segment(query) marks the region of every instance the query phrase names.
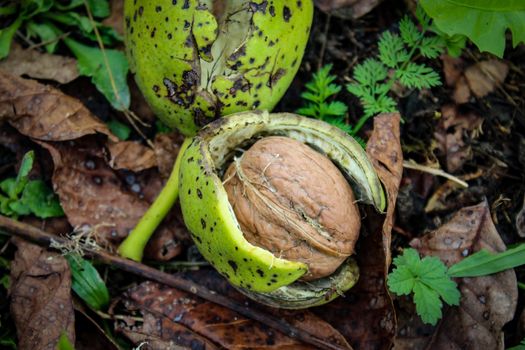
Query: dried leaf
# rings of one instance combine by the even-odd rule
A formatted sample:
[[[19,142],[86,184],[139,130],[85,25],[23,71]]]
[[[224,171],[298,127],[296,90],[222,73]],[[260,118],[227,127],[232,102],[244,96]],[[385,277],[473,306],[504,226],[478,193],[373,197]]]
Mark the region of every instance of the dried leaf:
[[[159,171],[163,178],[168,178],[171,172],[177,156],[181,145],[184,139],[183,135],[176,132],[172,132],[167,134],[163,133],[159,133],[155,136],[154,143],[154,150],[156,155]]]
[[[135,141],[121,141],[119,142],[109,142],[108,147],[110,154],[110,158],[109,165],[114,169],[127,169],[136,172],[155,167],[157,164],[154,150]]]
[[[436,129],[434,136],[438,142],[438,148],[445,159],[447,171],[454,173],[462,168],[463,164],[471,158],[472,154],[470,145],[464,141],[464,137],[470,141],[478,136],[483,119],[473,113],[460,113],[455,105],[444,105],[442,108],[442,118],[439,125]]]
[[[62,333],[66,334],[71,341],[75,340],[74,323],[74,314],[70,290],[71,286],[71,279],[68,264],[62,256],[47,251],[43,248],[17,239],[15,243],[18,249],[11,267],[11,277],[12,281],[11,294],[11,312],[17,328],[19,350],[30,349],[43,349],[54,350]]]
[[[124,0],[111,0],[110,2],[111,12],[109,17],[105,18],[102,22],[103,25],[112,27],[118,33],[121,35],[124,35],[124,21],[123,17],[124,11]]]
[[[32,78],[49,80],[53,80],[63,84],[68,83],[76,79],[79,75],[77,67],[77,63],[75,59],[70,57],[56,55],[45,53],[35,50],[24,49],[18,44],[12,45],[10,53],[7,59],[0,61],[0,69],[17,76],[27,75]]]
[[[466,69],[465,74],[466,79],[470,88],[476,97],[483,97],[492,92],[503,83],[508,73],[509,69],[508,65],[503,61],[496,59],[492,59],[487,61],[483,61],[471,66]]]
[[[6,120],[22,134],[39,140],[54,141],[62,141],[76,139],[89,134],[101,133],[107,135],[110,139],[117,141],[116,137],[109,131],[105,124],[100,121],[79,101],[66,95],[54,88],[44,85],[32,80],[28,80],[17,77],[0,70],[0,121]]]
[[[456,279],[462,295],[460,306],[445,309],[443,318],[440,323],[425,340],[426,348],[437,349],[504,349],[502,326],[513,318],[517,302],[517,284],[515,272],[511,269],[507,271],[483,277]],[[435,231],[419,239],[414,239],[410,244],[424,255],[438,256],[448,266],[458,262],[465,256],[483,249],[494,252],[500,252],[505,250],[505,246],[492,221],[488,205],[486,201],[474,206],[465,208],[456,213],[450,221]],[[410,337],[415,335],[406,335]]]
[[[356,256],[360,270],[360,278],[357,284],[345,294],[345,298],[340,298],[316,310],[316,314],[326,320],[342,333],[354,348],[365,349],[390,349],[395,334],[396,326],[395,313],[391,298],[387,290],[385,282],[391,260],[390,251],[392,225],[396,200],[402,173],[402,156],[399,126],[400,117],[398,113],[378,115],[374,120],[374,130],[367,146],[367,153],[373,164],[387,192],[388,204],[386,214],[380,214],[371,209],[366,211],[366,219],[362,221],[365,228],[365,234],[359,238]]]
[[[239,315],[231,310],[180,291],[154,283],[146,282],[128,291],[124,304],[131,310],[140,310],[144,315],[146,321],[139,333],[148,336],[159,337],[163,340],[184,341],[175,345],[183,346],[193,342],[204,347],[207,343],[217,344],[224,348],[231,349],[244,349],[248,348],[267,349],[312,349],[280,332]],[[343,337],[328,324],[307,311],[283,311],[280,315],[295,326],[307,330],[316,336],[342,348],[350,348]],[[192,274],[192,279],[197,279],[203,284],[221,294],[242,301],[246,299],[231,287],[215,271],[207,270]],[[183,338],[169,337],[172,333]],[[151,314],[156,317],[151,320]],[[136,340],[137,334],[132,335]],[[248,306],[252,302],[246,302]]]
[[[61,143],[41,143],[51,154],[55,168],[52,180],[54,188],[60,199],[61,204],[68,219],[73,226],[93,229],[95,239],[104,246],[115,244],[127,236],[151,204],[144,197],[145,187],[139,183],[135,174],[129,172],[123,181],[116,172],[107,165],[101,155],[101,147],[91,140],[85,140],[71,141],[67,144]],[[181,249],[179,235],[171,225],[163,224],[156,233],[166,230],[170,232],[165,234],[172,239],[174,250],[171,255],[177,255]],[[156,182],[160,191],[160,180],[150,179],[152,184]]]
[[[525,197],[521,208],[516,216],[516,221],[515,219],[516,225],[516,230],[519,236],[523,238],[525,237]]]
[[[315,5],[321,10],[325,12],[333,12],[333,15],[338,16],[345,18],[351,18],[355,19],[359,18],[363,16],[372,10],[380,4],[383,0],[315,0]]]

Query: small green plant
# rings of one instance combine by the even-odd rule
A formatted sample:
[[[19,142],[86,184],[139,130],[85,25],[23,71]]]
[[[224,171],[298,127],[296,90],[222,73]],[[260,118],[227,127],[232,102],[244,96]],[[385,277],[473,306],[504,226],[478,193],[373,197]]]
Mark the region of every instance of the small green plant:
[[[507,349],[508,350],[525,350],[525,339],[523,339],[518,345]]]
[[[70,253],[65,255],[71,269],[72,281],[72,288],[78,296],[80,296],[93,310],[101,310],[107,307],[110,299],[108,290],[105,283],[94,266],[88,261],[77,254]]]
[[[65,215],[64,214],[57,197],[49,187],[41,180],[29,180],[29,174],[33,166],[34,158],[34,152],[30,151],[24,155],[17,177],[4,179],[0,183],[0,214],[16,218],[19,216],[33,214],[40,218],[47,218]]]
[[[305,84],[307,90],[300,95],[305,100],[306,105],[296,110],[298,114],[322,120],[339,128],[353,136],[365,148],[367,142],[355,136],[352,126],[346,123],[345,119],[348,107],[342,102],[333,100],[334,96],[342,90],[342,87],[334,82],[336,80],[336,76],[329,74],[332,68],[332,64],[327,64],[313,74],[311,81]]]
[[[36,41],[35,45],[44,46],[47,52],[52,53],[57,50],[59,42],[63,42],[78,60],[78,68],[81,75],[90,77],[97,88],[107,99],[115,109],[122,110],[129,108],[130,100],[130,95],[127,83],[128,63],[124,54],[120,51],[108,49],[102,50],[98,47],[87,46],[83,42],[89,42],[111,46],[122,42],[122,38],[113,28],[103,25],[97,21],[110,15],[110,9],[108,0],[71,0],[67,1],[51,0],[32,0],[16,1],[12,0],[5,3],[0,9],[0,22],[11,23],[6,27],[0,29],[0,59],[7,57],[9,53],[11,44],[17,32],[28,42]]]
[[[445,47],[443,39],[439,36],[426,36],[431,21],[426,17],[420,18],[421,31],[406,15],[399,24],[400,35],[387,31],[381,35],[378,45],[378,54],[376,58],[369,58],[355,67],[353,74],[354,82],[347,85],[347,90],[359,98],[365,112],[353,128],[352,133],[356,133],[361,129],[368,119],[377,114],[385,112],[393,112],[397,110],[397,103],[389,94],[395,83],[411,89],[417,89],[430,88],[441,84],[439,75],[430,67],[414,61],[420,56],[431,59],[438,57]]]
[[[421,260],[418,253],[415,249],[409,248],[404,250],[403,254],[393,259],[394,270],[388,275],[387,283],[391,292],[397,295],[413,295],[416,311],[425,323],[435,325],[442,315],[442,300],[450,305],[459,305],[460,294],[456,284],[451,278],[486,276],[520,266],[525,264],[525,244],[520,244],[515,247],[500,253],[491,253],[485,250],[478,251],[447,269],[443,262],[436,257],[426,257]]]
[[[418,3],[433,20],[433,25],[438,31],[447,35],[452,41],[461,42],[466,37],[472,41],[480,50],[489,52],[499,57],[504,55],[506,30],[510,28],[514,48],[525,41],[525,2],[521,0],[510,0],[501,2],[488,0],[443,0],[439,1],[431,0],[422,0]]]

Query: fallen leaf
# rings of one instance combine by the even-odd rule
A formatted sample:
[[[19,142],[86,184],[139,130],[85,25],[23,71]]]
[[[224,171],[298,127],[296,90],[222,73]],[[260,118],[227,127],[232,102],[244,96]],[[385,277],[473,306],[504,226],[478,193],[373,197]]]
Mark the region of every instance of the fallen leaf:
[[[383,0],[315,0],[315,5],[321,10],[325,12],[331,12],[333,15],[338,16],[345,18],[351,18],[355,19],[359,18],[363,16],[372,10],[380,4]]]
[[[517,302],[517,282],[514,270],[509,270],[488,276],[456,279],[461,292],[462,298],[459,306],[445,308],[442,319],[429,336],[425,338],[425,349],[504,349],[502,327],[513,318]],[[500,252],[506,249],[504,244],[492,221],[488,205],[485,201],[477,205],[461,209],[454,215],[450,221],[435,231],[411,241],[410,245],[416,249],[425,256],[430,255],[439,257],[448,267],[460,261],[466,256],[483,249],[493,252]],[[410,337],[415,335],[406,335]]]
[[[52,155],[54,166],[54,171],[52,179],[55,191],[58,195],[63,209],[70,223],[75,227],[87,228],[93,230],[94,238],[103,246],[112,247],[126,237],[151,204],[144,197],[145,186],[137,182],[137,175],[130,172],[122,179],[117,172],[107,165],[102,156],[101,145],[97,145],[94,140],[83,139],[66,143],[41,143]],[[156,235],[171,237],[172,242],[171,258],[179,253],[182,247],[179,238],[180,233],[165,221],[157,230]],[[150,179],[152,185],[156,183],[159,192],[162,183],[157,173],[158,180]],[[155,245],[155,235],[149,243]],[[163,235],[158,232],[169,231]]]
[[[4,60],[0,61],[0,70],[3,70],[13,75],[19,76],[26,75],[32,78],[50,80],[56,81],[63,84],[69,83],[79,77],[76,60],[74,58],[46,53],[43,53],[37,50],[23,49],[19,44],[13,43],[9,56]]]
[[[255,348],[260,349],[310,349],[313,348],[287,336],[278,330],[268,328],[255,321],[244,317],[229,309],[172,288],[150,282],[146,282],[126,292],[125,303],[130,311],[139,310],[144,314],[145,324],[138,331],[144,336],[160,337],[164,341],[185,341],[174,345],[185,346],[189,343],[194,343],[204,348],[208,343],[217,344],[220,348],[235,349]],[[343,349],[350,349],[343,337],[331,326],[308,311],[285,311],[273,309],[273,313],[277,313],[293,325],[308,331],[313,335],[330,343],[339,346]],[[208,270],[192,273],[193,277],[208,288],[212,286],[217,293],[239,300],[245,301],[247,306],[253,303],[237,292],[215,271]],[[170,337],[171,333],[182,337]],[[137,339],[137,333],[132,336]],[[135,325],[129,324],[127,328]]]
[[[108,148],[110,155],[109,165],[114,169],[127,169],[136,172],[155,167],[157,162],[154,150],[135,141],[122,141],[118,142],[108,142]]]
[[[19,239],[14,239],[15,244],[18,248],[11,266],[11,276],[12,284],[10,292],[11,296],[11,312],[17,329],[18,343],[18,349],[22,350],[29,349],[55,350],[61,334],[65,333],[73,343],[75,339],[74,324],[74,314],[71,296],[71,278],[68,263],[61,255],[48,252],[43,248]]]
[[[525,237],[525,197],[521,208],[516,216],[515,223],[516,221],[516,229],[519,236],[523,238]]]
[[[492,92],[503,83],[508,73],[509,69],[508,65],[503,61],[496,59],[490,59],[492,60],[482,61],[471,66],[466,69],[465,74],[466,79],[471,90],[477,98],[483,97]]]
[[[387,194],[387,210],[386,214],[380,214],[372,209],[366,211],[366,220],[362,221],[365,227],[364,234],[359,238],[356,253],[356,257],[360,270],[360,278],[357,284],[342,297],[315,310],[316,314],[326,320],[345,336],[353,347],[361,349],[390,349],[396,332],[396,324],[395,311],[385,283],[386,277],[391,260],[390,246],[391,242],[391,232],[396,199],[402,174],[403,155],[401,150],[399,125],[400,117],[397,113],[378,115],[374,120],[374,129],[367,146],[367,153],[383,184]]]
[[[100,121],[79,101],[64,94],[55,88],[41,84],[33,80],[29,80],[17,77],[0,70],[0,121],[6,120],[22,134],[38,140],[55,141],[62,141],[76,139],[89,134],[101,133],[106,135],[114,141],[119,141],[108,129],[105,124]]]
[[[168,178],[172,170],[181,145],[184,139],[183,135],[176,132],[169,133],[159,133],[155,136],[154,143],[154,150],[156,155],[159,171],[163,178]]]
[[[103,25],[112,27],[118,33],[121,35],[124,35],[124,21],[123,17],[124,9],[124,0],[111,0],[110,2],[111,12],[109,17],[105,18],[102,22]]]
[[[483,121],[484,120],[472,112],[460,113],[456,105],[447,104],[441,108],[442,116],[440,122],[435,131],[434,136],[437,141],[438,149],[444,157],[447,171],[453,173],[461,169],[464,163],[471,158],[472,154],[471,148],[469,143],[479,135]],[[468,140],[468,143],[464,141],[464,138]]]

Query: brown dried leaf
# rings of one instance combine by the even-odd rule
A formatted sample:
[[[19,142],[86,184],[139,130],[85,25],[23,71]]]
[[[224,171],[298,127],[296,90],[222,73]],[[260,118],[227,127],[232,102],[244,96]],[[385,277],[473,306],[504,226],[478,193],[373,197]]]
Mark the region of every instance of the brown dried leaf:
[[[461,76],[463,75],[465,63],[464,60],[459,57],[454,57],[447,55],[441,55],[441,59],[443,63],[443,70],[445,81],[447,86],[455,86]]]
[[[482,277],[470,278],[462,278],[457,280],[462,296],[459,307],[452,307],[445,309],[442,320],[429,336],[425,338],[426,349],[504,349],[502,326],[513,318],[517,302],[517,282],[514,270],[508,270],[500,273]],[[494,252],[503,252],[506,248],[492,221],[488,205],[486,201],[475,206],[464,208],[457,212],[450,221],[435,231],[419,239],[415,239],[409,244],[424,255],[438,256],[448,267],[462,260],[464,256],[468,255],[483,249]]]
[[[22,350],[29,349],[55,350],[58,340],[64,332],[73,343],[75,339],[74,322],[74,314],[71,296],[71,278],[68,263],[61,255],[49,252],[42,248],[17,238],[14,242],[18,248],[11,267],[11,313],[17,328],[18,342],[18,348]]]
[[[184,343],[175,344],[180,346],[192,342],[204,346],[210,343],[229,349],[244,349],[248,348],[267,349],[308,349],[312,348],[276,330],[263,326],[257,322],[246,318],[226,308],[180,291],[154,283],[146,282],[128,291],[125,300],[125,305],[131,310],[141,310],[148,322],[138,331],[144,335],[157,337],[161,334],[162,340],[180,340],[176,337],[169,337],[170,333],[183,336]],[[308,331],[314,335],[344,349],[349,347],[342,335],[328,324],[307,311],[283,311],[280,315],[293,325]],[[192,276],[209,288],[212,286],[219,293],[249,304],[244,297],[234,290],[214,271],[199,271]],[[155,318],[151,319],[152,314]]]
[[[355,287],[344,294],[346,296],[315,310],[317,314],[330,323],[345,336],[352,346],[361,349],[389,349],[392,344],[396,328],[395,311],[385,283],[391,257],[390,248],[394,209],[402,173],[402,165],[403,161],[400,143],[399,113],[378,115],[374,120],[374,130],[367,146],[367,152],[386,190],[388,201],[387,214],[380,214],[373,210],[367,210],[366,217],[363,221],[365,232],[358,241],[356,256],[360,270],[360,278]]]
[[[321,10],[325,12],[332,12],[333,15],[345,18],[351,18],[355,19],[359,18],[363,16],[372,10],[382,2],[382,0],[315,0],[315,5]]]
[[[49,80],[53,80],[63,84],[70,82],[79,77],[76,59],[69,57],[56,55],[40,52],[36,50],[23,49],[20,45],[13,43],[9,56],[4,60],[0,61],[0,69],[17,76],[27,75],[32,78]]]
[[[71,224],[76,227],[93,228],[95,237],[103,246],[115,244],[127,236],[151,204],[144,197],[144,186],[139,183],[135,174],[129,173],[123,181],[114,170],[107,165],[101,155],[101,147],[91,140],[70,141],[67,145],[63,143],[41,143],[51,154],[55,168],[52,180],[55,191],[58,195],[63,209]],[[181,249],[179,237],[179,233],[175,231],[174,225],[168,225],[166,221],[158,229],[156,235],[167,236],[172,238],[171,243],[173,249],[168,251],[172,257],[178,254]],[[159,191],[161,182],[158,174],[150,179],[152,185],[157,182]],[[161,231],[170,231],[163,235]]]
[[[508,73],[509,69],[508,65],[503,61],[496,59],[492,59],[487,61],[483,61],[471,66],[466,69],[465,74],[466,79],[470,88],[476,97],[483,97],[492,92],[503,83]]]
[[[111,9],[111,13],[109,17],[105,18],[102,22],[103,25],[109,26],[116,30],[120,35],[124,35],[124,21],[123,17],[124,11],[124,0],[111,0],[110,3]]]
[[[435,139],[438,141],[437,145],[441,153],[445,158],[447,172],[455,172],[460,170],[464,163],[472,157],[471,146],[464,141],[464,137],[469,140],[476,138],[483,121],[483,119],[473,113],[460,113],[455,105],[444,105],[442,108],[442,118],[434,134]]]
[[[110,155],[109,165],[114,169],[127,169],[136,172],[155,167],[157,164],[154,150],[135,141],[122,141],[118,142],[108,142],[108,148]]]
[[[154,143],[154,150],[156,155],[158,168],[160,173],[163,178],[168,178],[172,170],[181,145],[184,139],[183,135],[176,132],[172,132],[170,133],[159,133],[155,136]]]
[[[79,101],[66,95],[54,88],[44,85],[32,80],[23,79],[9,74],[0,70],[0,121],[6,120],[22,134],[36,139],[50,141],[62,141],[76,139],[89,134],[101,133],[106,135],[114,141],[118,140],[109,130],[104,123],[100,121]]]
[[[525,237],[525,197],[521,208],[516,216],[515,225],[516,223],[516,229],[519,236],[523,238]]]

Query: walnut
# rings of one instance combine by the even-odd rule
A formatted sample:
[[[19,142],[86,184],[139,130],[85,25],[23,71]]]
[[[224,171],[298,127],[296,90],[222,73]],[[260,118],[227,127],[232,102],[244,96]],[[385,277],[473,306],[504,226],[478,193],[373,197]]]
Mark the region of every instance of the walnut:
[[[355,202],[353,191],[345,178],[336,166],[326,157],[303,143],[290,138],[278,136],[270,136],[259,140],[240,157],[231,163],[224,176],[224,185],[230,202],[246,239],[252,244],[268,250],[278,257],[307,264],[310,270],[301,279],[309,281],[331,275],[353,251],[360,229],[360,214]]]

